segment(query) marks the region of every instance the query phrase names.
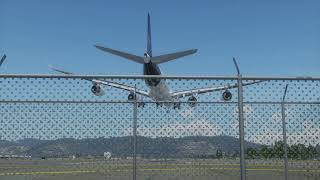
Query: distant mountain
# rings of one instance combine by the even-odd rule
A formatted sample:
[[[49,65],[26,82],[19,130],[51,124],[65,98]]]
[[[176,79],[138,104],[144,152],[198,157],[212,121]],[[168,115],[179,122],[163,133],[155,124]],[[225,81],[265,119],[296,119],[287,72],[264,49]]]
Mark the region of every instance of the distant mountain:
[[[103,155],[103,152],[111,152],[113,157],[126,157],[131,156],[133,147],[132,141],[132,137],[126,136],[128,137],[114,137],[106,138],[84,139],[75,139],[69,138],[54,140],[25,139],[13,142],[9,141],[0,141],[0,155],[10,154],[23,155],[30,155],[33,157],[63,157],[72,155],[85,156],[89,155],[98,156]],[[156,138],[142,137],[138,137],[137,146],[137,154],[142,157],[149,158],[154,158],[165,157],[169,158],[176,157],[215,157],[218,151],[223,153],[228,156],[237,155],[239,151],[239,142],[237,138],[226,136],[216,136],[212,137],[202,136],[193,136],[191,137],[183,137],[179,138],[161,137]],[[246,142],[246,147],[258,148],[262,146],[259,144]]]

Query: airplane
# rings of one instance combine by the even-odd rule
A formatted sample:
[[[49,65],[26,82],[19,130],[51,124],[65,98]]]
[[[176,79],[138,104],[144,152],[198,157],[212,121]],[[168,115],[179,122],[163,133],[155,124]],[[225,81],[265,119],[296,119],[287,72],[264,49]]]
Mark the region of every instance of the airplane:
[[[0,62],[0,67],[1,67],[6,58],[6,55],[4,54],[1,59]]]
[[[221,91],[225,91],[221,94],[224,101],[229,101],[232,99],[232,95],[229,89],[236,88],[239,86],[236,84],[228,84],[224,86],[218,87],[214,87],[200,88],[181,91],[171,91],[166,83],[165,79],[157,78],[146,78],[145,83],[149,90],[148,92],[125,84],[121,84],[114,82],[105,80],[95,79],[84,79],[91,81],[93,84],[91,88],[91,92],[97,96],[101,96],[105,94],[102,88],[103,85],[124,90],[129,92],[128,99],[130,101],[137,100],[137,95],[144,96],[150,98],[156,102],[157,106],[165,105],[166,106],[180,109],[181,102],[178,100],[184,97],[188,97],[188,104],[192,107],[196,106],[197,99],[196,95],[212,92]],[[152,52],[151,35],[151,30],[150,15],[148,12],[147,21],[147,47],[144,53],[143,57],[98,45],[93,45],[98,49],[111,54],[116,55],[143,65],[143,75],[151,75],[162,76],[161,69],[160,71],[159,64],[160,64],[180,58],[186,56],[191,55],[197,52],[197,49],[192,49],[184,51],[161,55],[157,56],[153,56]],[[54,71],[69,75],[73,74],[73,73],[51,67]],[[243,83],[243,86],[255,84],[261,81],[252,81],[254,82]],[[144,103],[139,103],[139,106],[144,106]]]

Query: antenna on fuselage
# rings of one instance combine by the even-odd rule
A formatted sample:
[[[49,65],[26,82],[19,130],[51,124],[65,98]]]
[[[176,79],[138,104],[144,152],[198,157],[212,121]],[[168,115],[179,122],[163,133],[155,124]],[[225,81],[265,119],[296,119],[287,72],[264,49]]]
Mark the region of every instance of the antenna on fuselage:
[[[1,66],[5,60],[6,59],[6,55],[4,54],[0,61],[0,68]]]
[[[233,56],[233,61],[237,71],[237,74],[239,77],[240,73],[239,67],[235,58]]]

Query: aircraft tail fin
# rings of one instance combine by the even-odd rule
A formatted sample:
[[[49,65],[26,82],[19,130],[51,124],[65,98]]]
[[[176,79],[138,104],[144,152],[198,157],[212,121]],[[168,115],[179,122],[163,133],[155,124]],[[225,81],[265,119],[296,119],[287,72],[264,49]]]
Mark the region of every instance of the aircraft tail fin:
[[[146,52],[151,58],[152,56],[152,48],[151,29],[150,15],[148,12],[148,17],[147,22],[148,20],[147,25],[147,48]]]
[[[4,54],[0,61],[0,68],[1,66],[5,60],[6,59],[6,55]]]
[[[151,62],[157,64],[163,63],[166,62],[182,57],[190,55],[195,53],[196,51],[197,53],[197,49],[193,49],[185,51],[178,52],[169,54],[162,55],[154,57],[152,57],[152,51],[151,26],[151,20],[150,15],[148,12],[147,25],[147,47],[146,52],[151,58]]]
[[[148,12],[147,21],[147,46],[146,51],[143,57],[131,54],[113,49],[97,45],[95,45],[95,47],[103,51],[128,59],[141,64],[147,63],[151,60],[152,63],[159,64],[170,61],[176,59],[193,54],[197,52],[197,49],[194,49],[183,51],[167,54],[154,57],[152,55],[152,48],[151,29],[151,20],[150,15]]]

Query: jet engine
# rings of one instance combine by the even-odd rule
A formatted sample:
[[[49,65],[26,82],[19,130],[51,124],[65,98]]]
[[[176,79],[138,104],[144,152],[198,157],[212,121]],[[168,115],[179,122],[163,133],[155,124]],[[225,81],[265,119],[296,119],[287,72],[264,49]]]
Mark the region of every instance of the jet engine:
[[[136,95],[132,92],[128,95],[128,101],[132,101],[136,99]]]
[[[188,102],[190,103],[188,103],[190,107],[194,107],[196,105],[197,99],[195,96],[192,96],[188,98]]]
[[[232,93],[230,91],[226,90],[222,93],[222,97],[224,101],[230,101],[232,98]]]
[[[103,90],[99,84],[95,84],[91,87],[91,91],[94,95],[99,96],[100,96],[104,95],[104,91]]]
[[[133,92],[129,92],[131,93],[128,95],[128,101],[135,101],[137,99],[137,95]],[[138,107],[144,107],[145,105],[145,103],[143,102],[138,102],[137,106],[138,104]]]

